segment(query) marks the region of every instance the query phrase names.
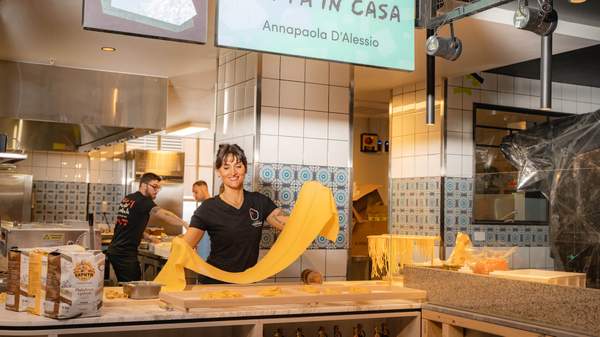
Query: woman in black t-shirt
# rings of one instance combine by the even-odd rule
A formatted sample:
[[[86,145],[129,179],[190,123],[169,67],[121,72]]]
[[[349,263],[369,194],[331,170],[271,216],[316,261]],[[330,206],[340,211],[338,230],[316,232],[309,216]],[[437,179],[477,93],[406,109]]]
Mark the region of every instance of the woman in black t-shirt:
[[[211,240],[211,251],[206,262],[220,269],[231,272],[241,272],[255,265],[258,259],[259,247],[262,229],[265,221],[272,226],[280,230],[284,227],[287,218],[277,206],[267,197],[257,192],[248,192],[243,189],[243,184],[247,169],[247,160],[242,149],[237,144],[221,144],[219,148],[215,163],[215,168],[223,183],[224,189],[218,196],[205,200],[196,210],[190,221],[190,226],[183,238],[194,249],[207,231]],[[222,283],[202,275],[201,283]]]

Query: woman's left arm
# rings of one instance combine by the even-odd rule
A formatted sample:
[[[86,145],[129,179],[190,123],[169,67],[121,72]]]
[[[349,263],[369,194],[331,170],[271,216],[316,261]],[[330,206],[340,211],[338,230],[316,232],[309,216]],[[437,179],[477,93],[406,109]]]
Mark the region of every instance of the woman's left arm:
[[[277,208],[271,212],[266,219],[267,222],[272,226],[278,229],[279,230],[283,230],[283,229],[285,225],[288,220],[289,216],[286,216],[280,208]]]

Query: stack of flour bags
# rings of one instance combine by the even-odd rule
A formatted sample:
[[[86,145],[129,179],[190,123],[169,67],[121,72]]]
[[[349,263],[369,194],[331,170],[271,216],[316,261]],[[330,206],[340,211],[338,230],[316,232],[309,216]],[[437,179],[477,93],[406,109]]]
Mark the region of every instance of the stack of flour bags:
[[[98,316],[102,305],[105,257],[101,251],[86,251],[84,247],[76,245],[20,249],[10,249],[8,256],[8,280],[5,306],[7,310],[23,311],[58,319]]]

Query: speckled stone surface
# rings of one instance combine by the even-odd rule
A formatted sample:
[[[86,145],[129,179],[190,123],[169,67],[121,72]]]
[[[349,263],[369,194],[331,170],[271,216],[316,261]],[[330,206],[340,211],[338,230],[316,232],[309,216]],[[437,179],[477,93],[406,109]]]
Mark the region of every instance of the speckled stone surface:
[[[553,285],[524,281],[511,280],[456,272],[437,269],[406,267],[404,273],[404,286],[411,288],[427,290],[429,303],[444,306],[452,307],[477,313],[496,316],[523,322],[537,324],[600,337],[600,290]]]
[[[24,312],[6,311],[2,305],[0,309],[0,336],[4,335],[1,331],[10,331],[15,328],[29,327],[33,330],[46,329],[60,329],[68,330],[74,328],[102,326],[117,324],[122,325],[129,323],[137,325],[142,324],[153,324],[173,322],[183,322],[227,320],[248,320],[254,322],[257,317],[305,315],[307,314],[319,316],[321,314],[367,313],[375,311],[420,310],[421,303],[411,301],[387,300],[358,303],[343,302],[337,303],[324,303],[312,306],[302,305],[280,305],[216,308],[199,308],[186,312],[175,310],[166,310],[159,300],[145,301],[143,305],[133,304],[119,306],[103,307],[101,316],[94,317],[57,320],[34,315]],[[225,321],[222,325],[228,325]]]

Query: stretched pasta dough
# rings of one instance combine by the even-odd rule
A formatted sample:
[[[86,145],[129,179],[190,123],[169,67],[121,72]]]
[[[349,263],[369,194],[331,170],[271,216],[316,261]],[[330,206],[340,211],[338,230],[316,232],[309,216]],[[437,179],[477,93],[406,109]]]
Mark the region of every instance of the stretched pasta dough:
[[[247,284],[263,280],[281,271],[293,263],[306,249],[319,234],[332,241],[336,240],[339,229],[337,209],[331,191],[326,187],[315,181],[311,181],[304,184],[300,191],[294,208],[283,230],[276,241],[266,255],[254,266],[242,272],[227,272],[219,269],[202,260],[192,248],[182,238],[175,238],[172,242],[172,250],[167,262],[154,281],[165,285],[164,289],[168,291],[183,290],[186,286],[184,268],[189,269],[214,279],[230,283]]]

